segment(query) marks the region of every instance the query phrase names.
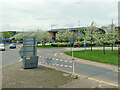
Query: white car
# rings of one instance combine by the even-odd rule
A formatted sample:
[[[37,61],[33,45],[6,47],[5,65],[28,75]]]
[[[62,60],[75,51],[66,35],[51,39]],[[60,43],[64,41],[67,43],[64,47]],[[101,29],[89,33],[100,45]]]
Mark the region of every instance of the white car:
[[[5,45],[4,44],[0,44],[0,50],[5,51]]]

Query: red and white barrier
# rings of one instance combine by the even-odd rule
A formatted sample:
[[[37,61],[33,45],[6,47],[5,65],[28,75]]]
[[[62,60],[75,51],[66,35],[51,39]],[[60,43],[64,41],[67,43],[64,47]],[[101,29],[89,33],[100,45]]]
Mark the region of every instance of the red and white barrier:
[[[38,64],[45,64],[49,65],[58,66],[64,67],[75,68],[72,66],[66,65],[54,64],[48,63],[38,62]]]
[[[48,59],[60,61],[65,62],[73,63],[73,61],[70,61],[58,59],[46,57],[38,56],[39,57],[44,59]]]

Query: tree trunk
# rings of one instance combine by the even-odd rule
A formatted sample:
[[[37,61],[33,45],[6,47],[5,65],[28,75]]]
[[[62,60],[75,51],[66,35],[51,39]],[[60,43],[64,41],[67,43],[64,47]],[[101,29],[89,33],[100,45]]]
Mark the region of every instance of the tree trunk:
[[[91,52],[92,50],[92,40],[91,42]]]
[[[42,44],[43,46],[43,42],[42,40]]]
[[[45,46],[45,41],[44,43],[44,48]]]
[[[105,55],[105,44],[103,44],[103,51]]]
[[[37,45],[38,47],[38,42]]]
[[[92,50],[92,44],[91,46],[91,52]]]
[[[112,45],[112,52],[113,50],[113,43]]]

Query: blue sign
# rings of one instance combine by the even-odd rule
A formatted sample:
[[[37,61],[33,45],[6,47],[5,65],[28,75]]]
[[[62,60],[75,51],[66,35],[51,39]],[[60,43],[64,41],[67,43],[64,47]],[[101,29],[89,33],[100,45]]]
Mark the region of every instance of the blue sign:
[[[86,47],[86,44],[84,44],[84,47]]]

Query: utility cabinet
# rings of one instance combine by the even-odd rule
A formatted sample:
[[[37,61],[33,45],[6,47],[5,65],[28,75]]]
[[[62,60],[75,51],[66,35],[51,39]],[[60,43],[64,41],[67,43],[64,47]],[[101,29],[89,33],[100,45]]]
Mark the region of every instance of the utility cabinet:
[[[38,62],[37,49],[37,41],[36,37],[23,37],[23,45],[20,51],[19,52],[22,59],[22,66],[24,69],[37,68],[38,66]]]

